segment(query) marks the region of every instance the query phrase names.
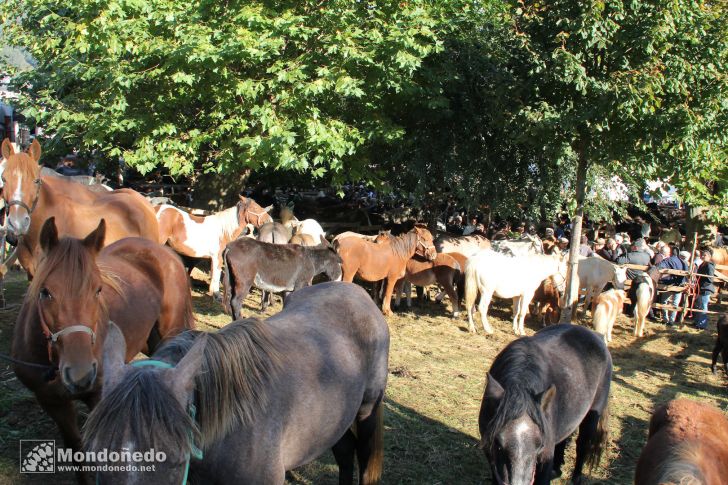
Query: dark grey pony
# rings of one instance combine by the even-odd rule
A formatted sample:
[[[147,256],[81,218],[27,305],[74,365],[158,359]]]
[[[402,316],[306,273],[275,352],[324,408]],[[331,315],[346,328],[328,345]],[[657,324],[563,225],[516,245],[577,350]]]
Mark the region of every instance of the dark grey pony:
[[[273,244],[288,244],[292,237],[292,233],[291,229],[280,223],[276,222],[270,222],[262,225],[258,230],[258,235],[257,240]],[[261,311],[264,311],[272,302],[272,293],[264,290],[262,290],[261,299]]]
[[[524,337],[512,342],[498,355],[491,366],[479,415],[479,427],[482,439],[481,443],[489,462],[494,483],[514,485],[548,484],[552,478],[560,476],[568,439],[578,427],[576,458],[572,481],[579,484],[584,463],[592,467],[598,463],[608,440],[608,402],[612,371],[612,359],[601,335],[583,327],[567,324],[548,327],[529,337]]]
[[[104,346],[105,358],[103,397],[85,424],[84,439],[89,451],[128,449],[131,453],[151,448],[166,453],[166,461],[156,464],[155,472],[102,472],[97,476],[99,485],[142,483],[147,485],[168,484],[179,485],[185,482],[185,467],[189,468],[189,482],[203,484],[284,484],[285,472],[309,462],[332,448],[339,468],[339,484],[352,484],[355,453],[359,462],[359,484],[378,484],[383,468],[383,399],[387,378],[389,335],[386,321],[364,290],[353,284],[338,282],[307,287],[288,296],[283,311],[264,321],[249,319],[235,322],[215,333],[187,332],[163,344],[150,361],[124,365],[124,339],[117,328],[110,329]]]
[[[271,244],[248,238],[242,238],[228,243],[223,254],[224,268],[223,279],[224,295],[223,302],[225,310],[235,320],[241,317],[241,307],[252,286],[271,292],[289,292],[311,285],[314,277],[324,272],[330,280],[342,280],[341,257],[329,246],[320,248],[286,244],[282,245]]]

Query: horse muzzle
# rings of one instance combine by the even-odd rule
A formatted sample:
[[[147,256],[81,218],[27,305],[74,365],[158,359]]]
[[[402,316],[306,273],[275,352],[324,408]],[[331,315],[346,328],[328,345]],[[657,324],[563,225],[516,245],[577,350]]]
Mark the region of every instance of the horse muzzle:
[[[31,220],[30,215],[21,210],[19,215],[16,210],[7,215],[7,227],[8,233],[16,237],[23,236],[27,234],[29,230]]]
[[[63,384],[72,394],[76,394],[90,390],[95,383],[98,371],[95,359],[90,365],[63,365],[60,373]]]

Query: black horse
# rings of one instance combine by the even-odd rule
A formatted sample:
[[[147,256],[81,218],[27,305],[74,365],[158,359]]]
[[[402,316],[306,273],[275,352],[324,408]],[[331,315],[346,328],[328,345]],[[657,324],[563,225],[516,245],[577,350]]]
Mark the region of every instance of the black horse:
[[[342,261],[338,254],[328,245],[322,248],[285,244],[280,245],[263,242],[248,238],[242,238],[231,242],[226,247],[223,257],[225,267],[223,275],[224,297],[223,301],[225,310],[235,320],[240,319],[242,305],[252,286],[263,290],[277,293],[294,291],[312,284],[313,277],[324,272],[330,280],[341,280],[342,274],[341,265]]]
[[[602,337],[584,327],[567,324],[548,327],[529,337],[524,337],[512,342],[497,356],[490,369],[479,416],[479,428],[482,436],[481,445],[490,463],[494,483],[514,485],[547,484],[553,478],[560,476],[568,438],[579,427],[576,461],[572,479],[577,484],[581,478],[583,465],[593,466],[598,464],[608,439],[608,401],[612,370],[612,359]]]

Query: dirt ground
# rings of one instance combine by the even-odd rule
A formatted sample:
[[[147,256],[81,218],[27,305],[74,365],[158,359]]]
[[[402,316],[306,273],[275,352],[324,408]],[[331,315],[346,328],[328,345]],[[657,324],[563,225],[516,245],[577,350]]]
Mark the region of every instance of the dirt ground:
[[[487,370],[498,352],[515,337],[511,332],[509,301],[499,300],[491,310],[491,321],[497,332],[492,336],[468,334],[466,316],[454,320],[448,316],[449,304],[425,303],[410,310],[402,310],[388,319],[391,332],[390,373],[386,399],[385,436],[386,446],[384,484],[490,484],[487,462],[478,447],[477,418]],[[631,484],[636,461],[645,442],[650,413],[656,405],[677,397],[686,397],[711,403],[728,413],[728,379],[722,372],[713,377],[708,368],[715,335],[715,318],[711,319],[710,331],[700,332],[692,329],[670,330],[650,322],[647,337],[638,340],[632,337],[633,322],[620,317],[611,347],[615,367],[611,395],[610,448],[600,466],[590,474],[590,483]],[[17,380],[7,364],[0,361],[0,484],[72,484],[74,477],[58,475],[37,477],[19,474],[19,439],[59,439],[54,423],[42,412],[32,396]],[[20,273],[11,273],[6,281],[7,304],[17,306],[0,312],[0,352],[8,352],[19,303],[26,288],[25,277]],[[199,280],[192,297],[200,328],[212,331],[230,322],[220,306],[204,294],[205,282]],[[337,484],[337,472],[332,455],[289,473],[290,484]],[[253,293],[246,301],[246,315],[258,315],[259,293]],[[564,475],[570,474],[574,451],[571,444]],[[527,319],[527,332],[532,335],[539,327],[535,321]],[[269,315],[281,310],[279,302],[265,313]],[[194,276],[201,280],[206,276],[197,271]],[[87,411],[80,405],[82,421]]]

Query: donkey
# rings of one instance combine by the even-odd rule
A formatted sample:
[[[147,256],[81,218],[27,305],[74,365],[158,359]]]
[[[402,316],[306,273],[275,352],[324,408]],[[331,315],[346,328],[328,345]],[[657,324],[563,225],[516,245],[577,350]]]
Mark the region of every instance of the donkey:
[[[188,332],[170,341],[154,354],[154,360],[124,365],[124,339],[117,330],[110,329],[105,350],[104,397],[85,423],[84,438],[90,451],[128,449],[132,452],[153,448],[165,451],[168,460],[157,464],[154,472],[139,470],[119,473],[99,472],[99,483],[183,484],[188,480],[202,484],[284,484],[286,471],[304,465],[332,448],[339,470],[339,484],[352,485],[356,455],[360,485],[379,484],[383,468],[383,400],[388,374],[389,333],[387,323],[364,290],[353,284],[337,282],[306,287],[288,296],[284,310],[264,321],[253,319],[237,321],[214,333]]]
[[[321,248],[314,248],[288,244],[284,245],[271,244],[247,238],[242,238],[228,244],[224,253],[225,269],[223,278],[224,290],[224,310],[235,320],[240,319],[243,302],[253,285],[263,291],[278,292],[290,292],[311,285],[313,278],[324,272],[330,280],[341,280],[342,274],[341,266],[342,262],[338,254],[329,246]]]
[[[586,328],[569,324],[551,326],[541,330],[531,337],[524,337],[510,343],[495,359],[489,372],[479,415],[479,428],[481,435],[481,445],[489,462],[494,483],[514,485],[546,485],[554,477],[560,476],[569,437],[578,429],[575,464],[572,476],[573,483],[579,483],[584,465],[597,466],[608,441],[608,403],[612,371],[612,359],[601,337]]]

